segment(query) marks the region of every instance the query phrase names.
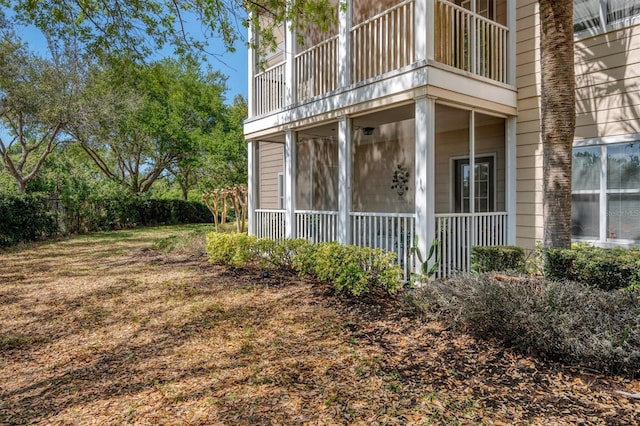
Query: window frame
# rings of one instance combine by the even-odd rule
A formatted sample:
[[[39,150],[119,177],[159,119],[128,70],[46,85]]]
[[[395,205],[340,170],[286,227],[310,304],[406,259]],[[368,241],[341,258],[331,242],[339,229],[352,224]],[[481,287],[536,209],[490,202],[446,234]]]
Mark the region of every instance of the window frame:
[[[587,139],[575,141],[572,148],[572,155],[575,148],[596,147],[600,147],[600,159],[601,163],[600,178],[600,189],[578,190],[572,189],[572,195],[595,194],[599,196],[599,233],[598,237],[579,237],[572,235],[572,240],[594,243],[603,246],[620,246],[631,247],[639,244],[640,240],[627,239],[625,238],[611,237],[609,225],[609,206],[608,200],[610,195],[621,194],[629,194],[640,195],[640,188],[630,189],[608,189],[608,147],[615,145],[634,143],[640,143],[640,134],[636,134],[608,137]]]
[[[611,21],[608,21],[609,17],[608,8],[608,0],[598,0],[598,14],[597,19],[599,24],[575,32],[575,25],[574,28],[574,40],[576,41],[612,31],[617,30],[638,24],[640,24],[640,9],[637,13],[627,17]],[[574,2],[574,10],[575,8],[575,0]]]
[[[464,202],[461,196],[463,196],[461,188],[461,180],[460,166],[469,165],[470,156],[459,156],[451,158],[451,194],[450,211],[457,213],[471,213],[464,210]],[[474,161],[474,166],[483,163],[489,163],[488,194],[488,201],[487,203],[489,210],[480,212],[475,209],[475,199],[474,202],[474,213],[485,213],[497,211],[497,186],[496,153],[488,153],[486,154],[476,154]],[[477,200],[478,196],[474,190],[474,195]]]

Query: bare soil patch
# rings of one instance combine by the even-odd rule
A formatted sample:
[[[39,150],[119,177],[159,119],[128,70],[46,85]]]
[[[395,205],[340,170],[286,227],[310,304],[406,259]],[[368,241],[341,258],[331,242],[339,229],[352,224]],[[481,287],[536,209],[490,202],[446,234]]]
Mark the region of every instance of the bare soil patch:
[[[517,354],[490,341],[481,341],[416,317],[402,300],[346,299],[335,295],[327,285],[276,273],[264,279],[259,270],[234,270],[210,265],[200,251],[167,254],[150,248],[155,239],[179,231],[160,228],[59,241],[0,255],[0,424],[180,424],[193,425],[238,424],[326,425],[331,424],[640,424],[640,403],[616,392],[640,393],[640,382],[595,374]]]

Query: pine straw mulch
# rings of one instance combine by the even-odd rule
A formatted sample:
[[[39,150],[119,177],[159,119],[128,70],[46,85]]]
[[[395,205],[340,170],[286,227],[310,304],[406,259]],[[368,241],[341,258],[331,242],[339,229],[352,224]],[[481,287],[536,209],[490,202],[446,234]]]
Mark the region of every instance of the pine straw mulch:
[[[322,424],[640,424],[640,402],[621,396],[617,391],[640,392],[640,382],[618,377],[608,377],[518,354],[493,342],[479,340],[417,317],[400,298],[385,301],[351,300],[336,296],[327,285],[278,274],[263,279],[258,270],[234,270],[210,265],[202,255],[165,254],[147,249],[148,245],[134,238],[121,242],[73,239],[0,256],[0,424],[174,424],[197,425],[224,424]]]

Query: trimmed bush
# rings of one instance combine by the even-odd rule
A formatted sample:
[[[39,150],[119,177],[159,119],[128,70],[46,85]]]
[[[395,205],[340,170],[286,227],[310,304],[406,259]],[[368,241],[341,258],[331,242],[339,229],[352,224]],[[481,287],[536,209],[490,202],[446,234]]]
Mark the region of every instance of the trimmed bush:
[[[496,279],[492,274],[477,275],[463,275],[447,281],[436,281],[414,292],[414,303],[422,309],[439,314],[444,321],[461,326],[481,337],[494,337],[525,352],[532,352],[570,363],[576,363],[608,373],[620,373],[636,376],[640,374],[637,367],[640,362],[640,291],[617,291],[609,292],[576,282],[561,283],[533,278]]]
[[[207,242],[206,249],[211,263],[236,267],[244,267],[249,263],[257,259],[257,239],[253,236],[242,233],[224,233],[212,232],[207,235]]]
[[[379,290],[392,294],[402,288],[402,270],[395,262],[395,254],[382,252],[378,249],[364,248],[331,242],[318,244],[312,249],[303,250],[298,257],[294,259],[294,264],[299,272],[310,274],[320,280],[331,283],[337,291],[357,296],[366,293]]]
[[[8,247],[19,243],[37,240],[56,235],[60,232],[55,214],[53,212],[46,198],[32,195],[21,195],[17,196],[9,195],[2,195],[0,199],[0,247]]]
[[[580,282],[606,290],[611,290],[629,287],[638,287],[640,283],[640,250],[635,249],[631,250],[619,248],[607,249],[580,244],[576,244],[570,249],[550,249],[545,251],[545,274],[549,279],[558,280],[570,280]]]
[[[374,291],[382,291],[386,293],[393,293],[402,288],[402,270],[395,262],[395,254],[382,252],[382,250],[341,245],[335,242],[329,243],[311,244],[304,240],[285,240],[273,241],[237,233],[221,233],[213,232],[207,235],[207,252],[212,263],[238,267],[246,266],[257,261],[262,266],[268,265],[277,269],[309,276],[332,284],[337,291],[357,296]]]
[[[258,239],[256,248],[264,266],[269,266],[281,270],[292,273],[298,272],[294,266],[294,259],[298,253],[302,252],[312,245],[307,240],[299,239],[272,240],[266,239]]]
[[[518,273],[523,273],[525,269],[525,254],[522,248],[515,246],[474,246],[471,250],[471,271],[481,273],[495,271],[506,271]]]

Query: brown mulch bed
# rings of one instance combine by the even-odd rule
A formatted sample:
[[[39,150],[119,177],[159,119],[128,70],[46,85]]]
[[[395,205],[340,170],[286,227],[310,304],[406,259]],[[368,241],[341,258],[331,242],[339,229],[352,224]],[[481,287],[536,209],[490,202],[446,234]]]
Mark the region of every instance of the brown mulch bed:
[[[640,424],[640,403],[616,392],[640,393],[640,381],[597,374],[519,354],[490,341],[483,341],[420,318],[399,298],[385,300],[349,299],[335,295],[329,286],[278,273],[263,279],[259,270],[234,270],[210,265],[202,255],[166,254],[148,249],[157,231],[150,230],[119,241],[84,238],[40,245],[0,256],[0,424],[174,424],[197,425],[226,424],[275,424],[288,425],[369,424]]]

